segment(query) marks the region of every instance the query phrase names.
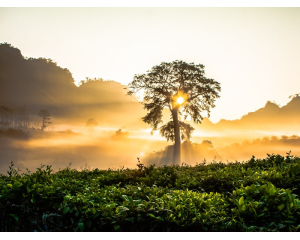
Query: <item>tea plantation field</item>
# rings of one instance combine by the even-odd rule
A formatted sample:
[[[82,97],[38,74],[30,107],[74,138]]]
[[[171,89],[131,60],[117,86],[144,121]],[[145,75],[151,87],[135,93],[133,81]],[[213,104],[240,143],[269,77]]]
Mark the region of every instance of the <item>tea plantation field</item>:
[[[287,156],[271,155],[264,159],[257,159],[253,158],[246,162],[201,164],[194,166],[166,166],[162,167],[138,165],[137,169],[102,170],[96,169],[79,171],[67,168],[54,173],[50,166],[37,168],[36,172],[19,174],[13,167],[13,162],[9,169],[7,175],[0,175],[0,231],[122,231],[253,231],[300,231],[300,158],[287,153]]]

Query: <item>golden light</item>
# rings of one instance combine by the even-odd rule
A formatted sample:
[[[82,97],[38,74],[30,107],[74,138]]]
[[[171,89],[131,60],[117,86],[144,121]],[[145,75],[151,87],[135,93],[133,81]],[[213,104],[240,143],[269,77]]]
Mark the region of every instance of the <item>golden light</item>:
[[[177,102],[178,104],[182,104],[184,101],[183,97],[179,97],[178,99],[177,97]]]
[[[146,156],[144,155],[146,154],[142,151],[141,153],[140,151],[140,157]]]

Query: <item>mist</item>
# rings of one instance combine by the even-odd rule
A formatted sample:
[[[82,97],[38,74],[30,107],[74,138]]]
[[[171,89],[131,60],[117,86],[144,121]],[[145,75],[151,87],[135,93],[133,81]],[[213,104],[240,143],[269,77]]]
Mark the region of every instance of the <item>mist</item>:
[[[0,173],[5,174],[12,160],[16,167],[25,172],[26,168],[31,171],[42,165],[51,165],[55,171],[68,167],[74,168],[78,170],[89,169],[106,169],[135,168],[139,160],[147,166],[153,164],[160,166],[172,164],[173,150],[173,144],[155,136],[147,138],[147,133],[130,132],[122,129],[114,130],[98,130],[86,128],[84,133],[76,133],[71,130],[59,131],[48,131],[32,130],[25,132],[21,130],[10,130],[0,132],[0,150],[1,154],[0,169]],[[295,135],[291,136],[272,136],[235,142],[224,147],[216,147],[213,142],[215,140],[197,140],[200,142],[184,141],[182,144],[182,164],[195,165],[204,161],[208,163],[214,161],[227,163],[238,161],[248,161],[253,155],[257,158],[263,158],[270,154],[277,154],[286,155],[290,150],[292,155],[300,155],[300,136]],[[228,143],[228,138],[222,140]]]
[[[277,136],[271,136],[249,140],[246,140],[240,143],[239,142],[231,144],[223,148],[219,148],[218,152],[221,156],[221,160],[226,162],[229,161],[248,161],[253,155],[257,158],[263,158],[267,157],[267,154],[276,154],[285,155],[290,152],[292,156],[293,155],[300,156],[300,137],[296,135],[288,136],[283,135],[279,137]]]
[[[115,131],[95,131],[92,133],[87,130],[85,133],[76,133],[71,130],[54,132],[33,130],[27,133],[20,131],[25,137],[16,136],[16,134],[11,134],[9,129],[5,134],[0,135],[0,150],[1,154],[0,169],[2,174],[6,173],[12,160],[16,167],[24,172],[27,167],[31,172],[42,165],[51,165],[55,171],[68,167],[74,168],[78,170],[87,169],[109,169],[119,169],[123,167],[128,168],[135,168],[137,163],[137,158],[144,156],[153,149],[159,150],[161,146],[167,145],[165,141],[150,141],[146,139],[136,138],[127,132],[120,129]]]

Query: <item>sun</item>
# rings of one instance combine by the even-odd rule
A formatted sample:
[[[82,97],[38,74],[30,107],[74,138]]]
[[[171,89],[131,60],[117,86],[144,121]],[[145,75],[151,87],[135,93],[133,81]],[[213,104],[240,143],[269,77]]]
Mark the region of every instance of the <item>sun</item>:
[[[182,104],[184,101],[185,100],[181,97],[179,97],[178,99],[177,97],[177,102],[178,104]]]

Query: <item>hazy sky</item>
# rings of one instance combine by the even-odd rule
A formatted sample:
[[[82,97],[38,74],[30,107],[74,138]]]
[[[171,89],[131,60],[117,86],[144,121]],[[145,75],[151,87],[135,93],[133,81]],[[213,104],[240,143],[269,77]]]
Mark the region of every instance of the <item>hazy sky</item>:
[[[76,82],[82,81],[85,77],[110,79],[117,81],[125,85],[132,81],[134,74],[141,74],[164,61],[168,62],[176,60],[205,64],[207,78],[213,78],[222,84],[221,98],[216,101],[216,108],[212,110],[211,119],[214,123],[221,119],[235,119],[264,106],[267,100],[274,100],[279,104],[284,105],[289,101],[288,96],[300,92],[300,8],[0,8],[0,43],[7,42],[20,49],[23,55],[27,57],[42,57],[54,59],[59,66],[70,69]]]

